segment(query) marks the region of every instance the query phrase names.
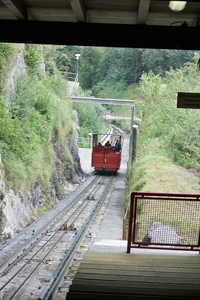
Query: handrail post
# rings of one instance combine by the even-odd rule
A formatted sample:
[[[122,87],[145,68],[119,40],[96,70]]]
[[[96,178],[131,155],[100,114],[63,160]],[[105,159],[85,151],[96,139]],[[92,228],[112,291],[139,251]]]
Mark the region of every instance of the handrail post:
[[[123,220],[123,229],[122,236],[122,240],[126,240],[126,218],[124,215]]]
[[[131,253],[130,252],[132,237],[133,221],[133,215],[134,199],[134,193],[132,193],[131,196],[130,202],[131,200],[130,206],[130,210],[129,225],[128,238],[127,249],[127,253]]]

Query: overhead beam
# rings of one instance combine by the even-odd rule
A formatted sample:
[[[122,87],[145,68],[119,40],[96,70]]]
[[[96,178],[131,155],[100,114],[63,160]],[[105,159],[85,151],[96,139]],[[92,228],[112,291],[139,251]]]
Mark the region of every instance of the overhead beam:
[[[72,102],[85,103],[103,104],[118,105],[125,105],[132,106],[134,105],[134,101],[132,100],[118,99],[100,98],[82,97],[71,97],[72,101]]]
[[[146,48],[169,49],[196,50],[200,50],[200,27],[174,26],[159,26],[137,25],[104,24],[78,23],[53,22],[33,21],[24,21],[0,20],[0,28],[6,28],[6,30],[2,30],[0,36],[0,42],[21,43],[44,44],[67,45],[92,46],[134,48]]]
[[[85,22],[86,19],[85,14],[85,8],[83,3],[82,0],[70,0],[70,4],[72,8],[74,14],[77,21],[78,22]]]
[[[142,25],[140,24],[144,25],[146,24],[149,10],[150,2],[150,0],[140,0],[139,2],[138,15],[138,19],[137,24]]]
[[[2,0],[2,1],[7,8],[11,11],[16,18],[16,19],[21,20],[26,20],[27,18],[27,11],[25,6],[22,2],[21,0]]]

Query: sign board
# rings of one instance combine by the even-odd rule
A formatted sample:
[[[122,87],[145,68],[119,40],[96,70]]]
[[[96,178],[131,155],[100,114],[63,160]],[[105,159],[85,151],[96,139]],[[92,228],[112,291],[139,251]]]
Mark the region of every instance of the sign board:
[[[178,92],[177,101],[177,108],[185,108],[196,109],[200,109],[200,93],[192,93],[182,92]]]

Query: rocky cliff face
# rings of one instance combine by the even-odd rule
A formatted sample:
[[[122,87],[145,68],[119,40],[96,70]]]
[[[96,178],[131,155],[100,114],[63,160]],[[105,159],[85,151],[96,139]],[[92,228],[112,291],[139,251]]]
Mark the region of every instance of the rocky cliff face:
[[[18,78],[22,73],[26,72],[26,66],[24,56],[24,45],[20,43],[19,48],[20,49],[19,51],[15,56],[12,62],[11,70],[8,75],[7,78],[5,86],[6,96],[7,103],[8,102],[10,102],[12,95],[15,91],[15,83]]]
[[[78,134],[76,129],[77,125],[75,121],[74,126],[73,136],[70,143],[67,141],[70,153],[74,162],[74,168],[68,168],[64,156],[62,155],[63,151],[55,141],[54,145],[55,157],[55,168],[52,177],[49,191],[43,191],[38,181],[26,191],[20,187],[16,190],[9,189],[5,184],[2,161],[0,159],[0,243],[13,236],[33,221],[36,219],[35,212],[39,206],[41,206],[47,203],[55,204],[65,196],[75,189],[79,183],[83,180],[84,175],[80,163],[80,159],[78,155],[78,146],[77,142],[78,138]],[[13,93],[15,92],[15,83],[19,75],[26,71],[26,66],[24,58],[24,45],[20,45],[20,49],[13,61],[12,69],[8,77],[5,88],[6,90],[6,101],[9,102]],[[45,73],[44,64],[41,65]]]

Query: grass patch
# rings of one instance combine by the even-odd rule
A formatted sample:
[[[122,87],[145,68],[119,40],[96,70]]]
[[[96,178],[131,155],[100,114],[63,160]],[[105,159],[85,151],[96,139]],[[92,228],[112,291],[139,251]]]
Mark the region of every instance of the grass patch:
[[[37,209],[37,210],[34,211],[35,216],[38,218],[42,216],[48,211],[55,205],[55,203],[48,201],[44,204],[46,205],[39,206]]]
[[[151,192],[178,193],[200,194],[200,176],[198,172],[194,170],[181,167],[174,164],[167,158],[163,156],[157,156],[149,155],[151,156],[146,156],[139,160],[131,166],[130,165],[128,171],[131,176],[129,176],[130,180],[128,184],[126,199],[126,207],[128,208],[131,193],[136,191]],[[155,200],[151,201],[143,200],[139,200],[138,203],[137,216],[137,220],[141,225],[138,234],[138,240],[142,240],[147,233],[150,226],[154,221],[159,221],[175,229],[178,234],[185,240],[187,244],[197,243],[199,228],[199,220],[200,208],[197,202],[191,203],[188,201],[184,202]],[[162,201],[162,205],[157,202]]]
[[[127,178],[131,178],[128,184],[128,197],[133,192],[137,191],[154,192],[159,192],[182,193],[200,193],[200,187],[199,183],[200,177],[199,173],[194,170],[190,169],[186,169],[180,166],[173,164],[170,159],[163,156],[145,156],[144,158],[140,159],[129,168],[129,172],[130,176]]]

